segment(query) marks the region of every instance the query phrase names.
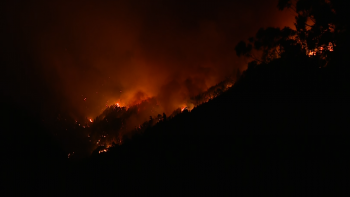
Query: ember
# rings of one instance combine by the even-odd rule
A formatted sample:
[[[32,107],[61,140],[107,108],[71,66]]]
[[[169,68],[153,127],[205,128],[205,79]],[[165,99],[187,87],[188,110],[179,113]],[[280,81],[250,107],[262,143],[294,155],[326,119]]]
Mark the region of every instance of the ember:
[[[107,149],[103,149],[99,151],[99,154],[105,152],[109,151]]]

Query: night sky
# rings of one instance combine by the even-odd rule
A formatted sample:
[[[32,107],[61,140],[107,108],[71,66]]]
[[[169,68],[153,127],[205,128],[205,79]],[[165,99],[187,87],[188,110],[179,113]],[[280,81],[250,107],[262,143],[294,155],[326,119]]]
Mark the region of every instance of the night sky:
[[[348,2],[340,0],[299,0],[295,1],[277,0],[2,0],[0,5],[0,130],[2,149],[2,177],[9,194],[21,192],[26,196],[30,193],[63,196],[97,196],[102,194],[110,196],[156,193],[181,196],[201,193],[214,196],[222,194],[261,196],[265,192],[287,196],[298,196],[302,193],[311,196],[321,196],[326,192],[338,197],[348,179],[344,169],[349,170],[344,155],[349,155],[349,144],[350,78],[349,39]]]
[[[280,11],[276,8],[278,0],[259,1],[255,0],[236,1],[220,0],[213,1],[193,0],[166,0],[139,1],[133,0],[109,1],[105,0],[93,1],[80,0],[74,1],[12,1],[1,3],[2,23],[1,47],[3,70],[1,77],[2,95],[23,106],[30,106],[40,114],[51,112],[68,114],[77,119],[97,116],[106,106],[117,102],[127,106],[132,105],[150,97],[156,97],[163,111],[167,114],[186,103],[189,98],[202,92],[237,72],[237,69],[245,70],[248,60],[236,57],[234,48],[237,43],[254,35],[260,27],[272,26],[276,27],[293,26],[294,16],[290,10]]]

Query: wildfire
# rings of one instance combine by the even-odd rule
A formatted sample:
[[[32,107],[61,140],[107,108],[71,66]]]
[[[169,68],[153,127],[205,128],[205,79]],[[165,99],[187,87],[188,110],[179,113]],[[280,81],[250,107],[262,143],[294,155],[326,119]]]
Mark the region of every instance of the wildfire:
[[[330,41],[329,44],[327,47],[329,51],[333,51],[333,45]]]
[[[89,121],[92,123],[93,121],[90,117]]]
[[[182,107],[181,109],[181,113],[182,112],[186,109],[188,108],[186,107]]]
[[[119,102],[115,104],[117,107],[120,107],[120,103]]]
[[[310,51],[308,55],[311,56],[315,56],[316,54],[316,52],[314,51]]]
[[[99,150],[99,154],[103,152],[107,152],[109,150],[105,149],[101,149],[103,150]]]
[[[327,51],[327,50],[331,52],[335,49],[332,48],[336,45],[331,42],[329,42],[328,46],[324,47],[322,46],[313,50],[309,50],[309,52],[307,53],[309,57],[311,56],[315,56],[319,53],[323,53],[323,51]]]

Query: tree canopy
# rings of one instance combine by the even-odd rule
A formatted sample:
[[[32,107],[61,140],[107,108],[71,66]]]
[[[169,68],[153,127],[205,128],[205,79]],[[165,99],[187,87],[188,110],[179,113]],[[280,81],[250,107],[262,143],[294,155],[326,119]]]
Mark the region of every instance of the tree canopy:
[[[325,60],[321,66],[325,66],[327,61],[331,60],[332,56],[330,52],[337,51],[338,54],[345,55],[349,44],[348,37],[349,37],[348,22],[344,19],[349,15],[344,7],[346,7],[343,1],[335,0],[280,0],[277,7],[281,10],[286,9],[291,9],[296,13],[295,22],[295,30],[288,27],[282,29],[271,27],[259,29],[254,38],[249,38],[247,42],[242,41],[237,44],[235,49],[238,56],[244,56],[249,57],[256,61],[266,63],[274,59],[284,57],[294,58],[301,55],[317,56],[319,58]],[[253,52],[254,50],[263,52],[260,58],[256,57]]]

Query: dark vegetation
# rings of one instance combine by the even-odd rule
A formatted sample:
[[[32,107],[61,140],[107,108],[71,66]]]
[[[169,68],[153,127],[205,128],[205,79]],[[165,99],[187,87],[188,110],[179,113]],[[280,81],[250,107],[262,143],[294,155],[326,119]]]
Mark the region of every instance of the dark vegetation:
[[[212,195],[232,194],[243,193],[257,196],[265,192],[280,195],[296,195],[300,193],[310,195],[319,195],[329,192],[334,196],[344,186],[342,170],[346,163],[334,161],[346,157],[346,146],[349,129],[350,86],[349,73],[349,27],[345,18],[349,13],[343,1],[331,1],[311,0],[288,1],[279,0],[279,9],[290,8],[296,10],[296,30],[272,28],[260,29],[256,36],[241,42],[236,47],[237,55],[252,58],[246,70],[232,88],[206,103],[194,108],[190,113],[186,110],[171,118],[161,115],[157,124],[147,127],[143,132],[124,139],[122,145],[115,145],[106,152],[100,154],[96,151],[87,159],[70,163],[60,149],[54,137],[47,134],[40,121],[22,109],[8,104],[3,125],[9,136],[4,150],[7,163],[21,164],[14,174],[8,174],[15,182],[25,184],[30,191],[39,192],[46,191],[53,195],[88,194],[129,194],[164,193],[178,196],[194,191]],[[38,187],[34,187],[28,182],[35,182]],[[16,177],[27,177],[20,181]],[[28,162],[36,163],[33,168]],[[308,18],[313,22],[307,25]],[[254,53],[263,55],[258,58]],[[34,132],[28,131],[35,128]]]

